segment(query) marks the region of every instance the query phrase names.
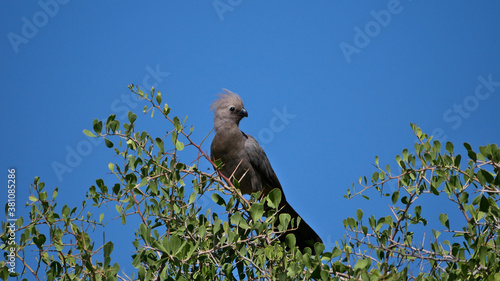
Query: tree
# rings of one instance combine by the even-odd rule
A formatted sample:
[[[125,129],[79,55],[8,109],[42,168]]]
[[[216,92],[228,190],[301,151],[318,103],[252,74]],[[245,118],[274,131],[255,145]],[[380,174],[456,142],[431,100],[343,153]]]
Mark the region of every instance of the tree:
[[[105,121],[93,120],[93,132],[84,129],[85,135],[104,138],[107,147],[112,148],[121,161],[109,164],[109,171],[116,176],[116,183],[107,184],[100,178],[89,189],[81,207],[63,205],[62,209],[57,206],[57,189],[52,189],[52,197],[39,178],[35,178],[29,200],[30,218],[18,218],[15,229],[3,222],[1,238],[5,261],[0,262],[0,277],[5,280],[10,276],[30,279],[65,280],[89,279],[94,280],[217,280],[228,279],[261,280],[338,279],[344,280],[451,279],[473,279],[500,280],[500,214],[498,206],[500,176],[500,149],[495,145],[480,147],[478,153],[465,144],[470,159],[464,169],[460,154],[454,154],[453,144],[447,143],[442,154],[441,145],[412,124],[417,140],[414,154],[406,150],[396,157],[398,173],[392,173],[389,165],[383,170],[375,158],[376,171],[369,182],[366,177],[360,179],[361,190],[348,189],[346,198],[362,196],[368,199],[367,193],[375,191],[390,200],[389,214],[383,217],[365,216],[360,208],[355,217],[344,219],[347,234],[330,250],[317,242],[314,250],[298,251],[293,235],[288,235],[284,245],[277,239],[285,230],[298,224],[285,214],[275,215],[282,195],[278,190],[271,191],[263,200],[257,192],[249,198],[239,194],[237,181],[229,184],[216,172],[222,163],[213,163],[198,143],[192,142],[193,128],[185,128],[186,119],[170,116],[170,107],[162,102],[161,93],[152,89],[148,94],[131,85],[130,90],[145,102],[144,113],[162,114],[171,126],[165,134],[158,138],[136,128],[137,115],[129,111],[128,123],[122,124],[112,115]],[[131,254],[137,275],[129,277],[120,272],[120,265],[111,262],[112,240],[97,247],[89,234],[89,229],[104,227],[103,216],[93,217],[104,206],[115,208],[123,224],[132,216],[140,218],[141,224],[132,226],[136,232],[136,239],[132,242],[137,251]],[[420,202],[430,196],[452,202],[463,217],[462,225],[451,224],[447,214],[436,214],[424,219]],[[415,241],[415,228],[427,225],[429,220],[439,220],[445,229],[431,229],[432,239],[421,244]],[[202,195],[208,196],[227,213],[227,218],[215,212],[204,212],[197,202]],[[12,254],[22,265],[22,270],[9,272]],[[215,168],[211,173],[200,169],[200,163],[209,163]],[[384,192],[384,187],[396,181],[398,187],[390,193]],[[37,263],[27,262],[26,255],[37,254]],[[193,161],[182,161],[182,155],[197,155]],[[13,232],[19,239],[13,247],[9,242]],[[451,235],[449,240],[442,239],[441,231]]]
[[[355,258],[354,275],[358,276],[357,268],[364,280],[367,272],[383,279],[405,279],[409,277],[418,280],[500,280],[500,214],[498,203],[500,192],[500,150],[495,144],[479,147],[480,153],[474,152],[469,144],[464,144],[470,159],[463,169],[461,154],[454,154],[454,145],[449,141],[445,146],[445,152],[441,154],[441,145],[439,141],[432,141],[432,137],[425,134],[415,125],[411,126],[417,138],[414,155],[406,149],[395,158],[400,170],[396,175],[391,174],[391,168],[388,164],[384,169],[380,167],[378,156],[375,160],[376,171],[372,175],[370,185],[366,177],[358,179],[363,188],[361,191],[348,190],[346,197],[361,195],[370,189],[375,189],[382,195],[390,198],[390,215],[376,219],[373,215],[368,218],[368,225],[363,224],[363,210],[356,211],[357,218],[348,218],[343,222],[348,232],[348,242],[342,249],[349,249],[349,255]],[[427,218],[422,216],[422,204],[427,198],[436,196],[442,201],[451,201],[461,217],[461,221],[453,221],[453,228],[447,213],[434,214]],[[426,226],[429,220],[437,220],[444,226],[444,232],[452,235],[450,240],[440,238],[442,232],[437,229],[431,229],[432,239],[419,243],[414,237],[419,226]],[[391,193],[384,193],[384,186],[392,181],[397,181],[397,189]]]

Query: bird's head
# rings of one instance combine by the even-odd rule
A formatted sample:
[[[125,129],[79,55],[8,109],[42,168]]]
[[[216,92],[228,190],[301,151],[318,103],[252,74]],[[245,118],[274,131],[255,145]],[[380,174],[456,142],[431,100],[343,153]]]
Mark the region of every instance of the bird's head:
[[[224,93],[219,95],[218,99],[211,105],[210,109],[214,111],[214,120],[216,130],[222,126],[234,124],[238,125],[242,118],[248,117],[248,113],[244,107],[242,100],[238,95],[228,90],[224,89]]]

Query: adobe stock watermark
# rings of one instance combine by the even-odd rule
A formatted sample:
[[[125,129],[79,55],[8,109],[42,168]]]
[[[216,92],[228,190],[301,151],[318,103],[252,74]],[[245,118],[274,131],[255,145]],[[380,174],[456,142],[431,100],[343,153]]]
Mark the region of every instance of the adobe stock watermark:
[[[455,130],[459,129],[463,123],[464,120],[469,118],[473,112],[479,108],[480,104],[490,98],[491,96],[500,85],[500,80],[494,81],[491,73],[486,78],[480,75],[477,77],[478,83],[475,88],[474,93],[467,96],[459,103],[455,103],[449,108],[444,111],[443,115],[443,120],[447,123],[451,123],[451,128]],[[441,142],[445,142],[448,138],[448,137],[444,129],[440,128],[436,128],[432,131],[432,135]]]
[[[14,32],[10,32],[6,35],[16,55],[19,51],[19,46],[22,44],[26,44],[37,35],[40,29],[44,27],[49,23],[49,19],[55,17],[59,13],[60,9],[60,5],[64,5],[70,2],[70,0],[39,0],[37,3],[41,10],[36,11],[30,18],[24,17],[21,18],[22,24],[19,34]]]
[[[387,4],[387,8],[379,11],[371,10],[370,14],[373,18],[373,20],[368,21],[363,28],[356,26],[353,29],[355,33],[353,38],[353,42],[352,44],[342,41],[339,46],[347,62],[347,63],[351,63],[352,59],[351,57],[353,54],[357,54],[361,53],[362,49],[366,48],[370,44],[371,40],[379,35],[382,29],[388,26],[392,20],[392,17],[402,12],[403,8],[399,0],[390,0]]]
[[[220,20],[220,21],[224,21],[224,13],[229,12],[233,12],[236,7],[240,5],[243,1],[244,0],[213,0],[212,4]]]
[[[276,133],[282,132],[285,128],[290,122],[290,121],[297,117],[295,114],[291,114],[287,112],[287,107],[284,105],[281,111],[276,108],[273,108],[272,111],[275,115],[270,119],[268,127],[263,128],[258,132],[257,137],[258,142],[263,146],[272,142]]]
[[[74,145],[69,145],[65,146],[66,154],[63,161],[53,161],[51,166],[60,183],[64,180],[64,175],[71,172],[83,162],[84,157],[88,156],[92,153],[94,148],[102,143],[102,138],[93,138],[85,136],[85,140],[84,138]],[[124,120],[127,120],[128,112],[138,106],[139,102],[138,98],[135,97],[128,93],[129,94],[123,94],[112,102],[110,106],[111,111],[122,124]],[[143,77],[141,88],[146,89],[156,88],[164,79],[170,75],[168,72],[162,72],[159,65],[156,65],[156,67],[146,66],[145,69],[148,73]]]
[[[6,260],[6,264],[8,267],[8,273],[16,273],[16,252],[17,254],[16,237],[17,226],[16,223],[17,218],[16,209],[16,190],[17,186],[16,179],[16,169],[12,168],[13,169],[8,169],[7,184],[7,188],[6,197],[8,198],[8,202],[5,209],[7,218],[6,227],[7,231],[4,251],[8,252],[5,254]]]

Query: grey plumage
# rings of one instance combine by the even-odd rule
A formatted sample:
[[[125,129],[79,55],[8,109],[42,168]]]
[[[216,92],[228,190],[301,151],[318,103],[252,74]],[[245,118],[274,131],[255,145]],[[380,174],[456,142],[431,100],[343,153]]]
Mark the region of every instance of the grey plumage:
[[[239,123],[244,117],[248,117],[248,113],[244,107],[243,103],[240,97],[236,94],[226,90],[226,93],[220,95],[210,108],[214,113],[214,126],[216,133],[211,145],[211,156],[212,160],[220,159],[223,164],[220,171],[224,176],[228,178],[232,175],[239,181],[240,189],[243,194],[250,194],[257,191],[262,191],[263,194],[268,194],[273,188],[279,188],[282,192],[281,213],[287,213],[291,215],[291,218],[296,220],[299,216],[295,210],[288,204],[281,185],[263,149],[253,137],[242,132],[239,128]],[[308,246],[312,247],[315,242],[323,243],[321,239],[311,227],[302,219],[297,229],[289,232],[296,236],[296,245],[302,250]],[[286,235],[282,235],[280,240],[284,239]]]

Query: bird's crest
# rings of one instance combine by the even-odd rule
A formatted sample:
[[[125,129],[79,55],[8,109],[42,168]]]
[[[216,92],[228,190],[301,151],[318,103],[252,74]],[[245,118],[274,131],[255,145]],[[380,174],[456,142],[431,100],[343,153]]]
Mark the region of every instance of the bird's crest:
[[[243,108],[243,104],[242,100],[239,95],[230,91],[226,89],[223,89],[224,92],[218,95],[218,97],[216,101],[214,101],[210,107],[210,110],[215,110],[218,108],[225,107],[231,105],[241,105]]]

